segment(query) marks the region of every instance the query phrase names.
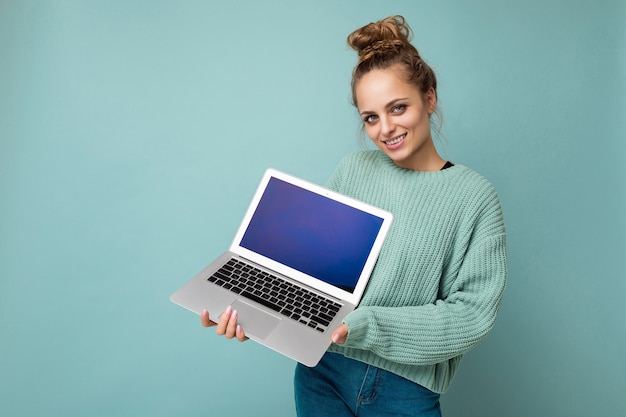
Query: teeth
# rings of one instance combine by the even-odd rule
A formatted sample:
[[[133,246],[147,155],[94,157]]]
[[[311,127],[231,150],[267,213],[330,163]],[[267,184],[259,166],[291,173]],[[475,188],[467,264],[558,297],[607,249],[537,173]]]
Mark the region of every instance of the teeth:
[[[388,145],[394,145],[402,141],[405,137],[405,135],[403,135],[395,139],[388,141],[384,142]]]

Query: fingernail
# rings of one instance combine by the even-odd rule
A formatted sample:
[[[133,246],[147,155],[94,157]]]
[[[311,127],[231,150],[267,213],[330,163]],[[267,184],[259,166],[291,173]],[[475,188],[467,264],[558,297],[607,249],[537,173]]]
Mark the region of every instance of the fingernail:
[[[228,315],[230,315],[232,311],[232,306],[229,305],[229,307],[228,305],[224,313]]]
[[[332,339],[333,343],[337,343],[339,339],[339,336],[336,332],[334,335],[333,333]]]

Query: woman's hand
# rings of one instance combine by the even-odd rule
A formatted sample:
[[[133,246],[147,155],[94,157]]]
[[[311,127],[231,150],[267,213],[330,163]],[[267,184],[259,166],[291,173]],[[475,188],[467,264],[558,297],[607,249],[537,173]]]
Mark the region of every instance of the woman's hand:
[[[228,306],[226,310],[220,316],[219,322],[215,322],[210,319],[209,314],[207,310],[203,310],[200,316],[202,327],[211,327],[216,326],[216,334],[225,336],[226,338],[231,339],[235,337],[241,342],[248,340],[241,326],[237,324],[238,315],[236,309],[234,312],[231,306]]]
[[[345,324],[342,325],[333,332],[332,338],[332,342],[336,344],[341,344],[345,343],[346,340],[348,335],[348,326]]]

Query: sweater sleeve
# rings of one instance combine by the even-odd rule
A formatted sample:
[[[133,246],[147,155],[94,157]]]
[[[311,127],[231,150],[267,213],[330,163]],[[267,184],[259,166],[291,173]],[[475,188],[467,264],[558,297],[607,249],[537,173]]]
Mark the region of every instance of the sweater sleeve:
[[[371,306],[359,307],[344,320],[350,331],[343,347],[367,350],[390,361],[411,365],[429,365],[439,363],[465,353],[484,339],[493,326],[504,289],[507,275],[504,225],[499,204],[497,200],[486,215],[478,221],[456,274],[449,282],[442,282],[444,296],[428,305],[393,307]]]

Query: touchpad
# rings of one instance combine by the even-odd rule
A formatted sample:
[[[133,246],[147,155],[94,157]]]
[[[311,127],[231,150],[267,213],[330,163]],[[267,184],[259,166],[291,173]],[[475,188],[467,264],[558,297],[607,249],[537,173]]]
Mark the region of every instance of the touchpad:
[[[261,339],[265,339],[278,324],[280,319],[241,300],[237,300],[232,304],[232,308],[238,312],[238,322],[246,333],[253,335],[257,338]]]

